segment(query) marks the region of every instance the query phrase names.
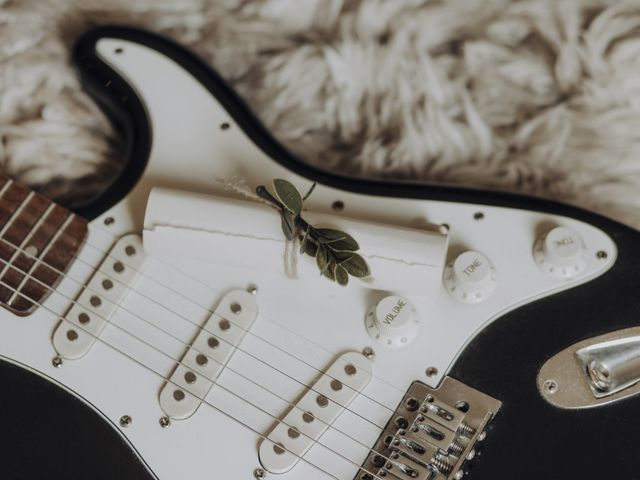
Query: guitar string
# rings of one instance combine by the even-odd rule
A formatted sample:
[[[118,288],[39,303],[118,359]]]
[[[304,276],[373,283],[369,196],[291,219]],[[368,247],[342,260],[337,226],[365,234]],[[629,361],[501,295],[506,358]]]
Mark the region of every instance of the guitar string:
[[[303,359],[285,350],[281,347],[236,324],[232,320],[228,320],[238,328],[255,338],[314,370],[321,374],[325,373],[321,370]],[[146,278],[186,300],[190,303],[205,310],[208,314],[216,314],[212,310],[180,292],[137,269],[131,268],[134,272],[138,273],[142,278]],[[336,352],[332,352],[310,339],[305,337],[286,326],[261,313],[263,319],[285,330],[294,336],[303,340],[334,357],[338,356]],[[209,291],[222,295],[223,293],[204,282],[180,270],[157,257],[151,257],[157,262],[171,269],[181,275],[201,285]],[[110,251],[105,251],[86,240],[84,244],[103,256],[102,262],[109,258],[115,258]],[[119,240],[116,235],[95,223],[90,226],[103,233],[115,244]],[[399,393],[404,395],[404,390],[385,379],[372,373],[372,377],[390,387]],[[64,277],[65,273],[46,263],[35,255],[26,254],[41,264],[45,265]],[[374,398],[370,397],[365,394],[359,394],[391,412],[393,409]],[[181,319],[193,325],[201,331],[202,327],[179,313],[169,309]],[[154,303],[167,309],[169,308],[146,296],[129,285],[124,286],[129,290],[144,296]],[[93,269],[95,266],[87,262],[78,255],[74,254],[71,258],[77,260]],[[0,199],[10,183],[16,183],[11,178],[0,192]],[[18,247],[0,236],[0,238],[14,248]],[[113,281],[124,284],[115,277],[110,276]],[[345,362],[338,357],[337,361]]]
[[[244,332],[314,370],[319,373],[325,372],[296,355],[271,342],[233,322],[233,320],[228,320]],[[209,314],[216,314],[212,310],[166,284],[125,263],[129,267],[143,278],[148,279],[160,286],[176,294],[190,303],[202,309]],[[135,292],[149,299],[155,304],[159,305],[177,315],[180,319],[192,324],[200,331],[202,327],[179,313],[170,309],[164,305],[138,291],[133,287],[126,285],[116,277],[109,275],[110,279],[124,285],[130,291]],[[336,357],[336,354],[265,315],[261,314],[262,318],[282,328],[298,338],[302,339],[329,354]],[[204,282],[180,270],[156,257],[151,257],[157,262],[169,268],[204,287],[208,290],[218,294],[222,293]],[[110,258],[120,260],[112,255],[110,251],[106,252],[87,241],[85,245],[91,248],[104,257],[103,262]],[[404,395],[404,390],[384,379],[373,374],[372,377]],[[65,273],[46,263],[35,255],[22,252],[32,258],[63,276]],[[390,411],[394,410],[373,397],[361,394],[373,402]],[[114,242],[118,240],[113,233],[97,226],[98,231],[104,232]],[[94,265],[90,264],[78,255],[73,255],[73,259],[77,260],[93,269]],[[18,246],[1,237],[0,239],[14,248],[19,248]]]
[[[297,383],[303,387],[319,394],[322,394],[302,381],[281,370],[237,345],[233,344],[213,331],[183,316],[160,302],[141,292],[130,287],[127,283],[112,275],[100,270],[97,270],[106,277],[124,286],[129,292],[133,292],[149,300],[155,305],[198,328],[198,332],[205,332],[215,337],[222,342],[243,353],[273,370]],[[0,241],[8,244],[13,248],[59,274],[63,278],[68,279],[83,289],[94,293],[102,299],[103,298],[113,305],[127,312],[135,318],[145,323],[158,330],[177,341],[186,347],[191,348],[209,358],[207,354],[193,346],[192,343],[182,340],[158,325],[144,318],[138,314],[130,310],[103,296],[103,293],[91,287],[86,283],[73,278],[70,274],[61,271],[43,261],[39,260],[31,254],[22,249],[17,247],[6,239],[0,237]],[[246,329],[234,322],[216,313],[198,305],[214,318],[228,321],[242,331],[250,334],[250,330]],[[341,407],[381,430],[384,428],[363,415],[346,406],[340,405]],[[28,272],[20,269],[14,265],[10,267],[48,288],[50,287],[38,279]],[[393,414],[394,410],[362,393],[357,393],[357,396],[361,396],[370,400]],[[334,380],[340,380],[314,367],[310,367],[318,373],[325,375]],[[81,305],[77,300],[67,296],[63,296],[73,304],[76,304],[86,309],[87,307]],[[273,344],[256,335],[252,335],[256,338],[267,345],[273,346]],[[94,267],[82,259],[77,259],[92,269]],[[98,315],[98,317],[108,322],[108,320]],[[277,348],[280,352],[287,353],[281,349]],[[54,289],[58,294],[63,295],[62,293],[58,292]],[[339,356],[336,360],[342,360]],[[131,271],[136,271],[133,267]],[[152,277],[145,277],[151,279]]]
[[[235,397],[271,418],[278,424],[282,424],[291,429],[295,429],[299,434],[311,440],[313,444],[300,456],[281,444],[277,445],[300,460],[337,480],[341,480],[323,468],[304,457],[314,445],[320,445],[329,452],[343,459],[361,471],[373,476],[376,480],[385,480],[379,476],[368,470],[353,460],[332,449],[318,439],[314,439],[297,428],[245,399],[240,395],[228,389],[219,383],[211,382],[216,386],[228,392]],[[0,279],[0,284],[12,292],[43,309],[82,330],[96,341],[101,343],[160,378],[164,382],[169,383],[180,389],[184,388],[162,374],[131,355],[89,331],[84,327],[74,324],[57,312],[42,303],[33,300]],[[189,394],[204,404],[210,407],[239,424],[252,431],[264,440],[275,445],[275,442],[259,431],[201,397],[190,392]],[[110,324],[143,343],[165,355],[168,355],[116,325],[106,320]],[[397,466],[399,464],[390,458],[383,457]],[[365,446],[369,453],[378,453],[374,450]],[[50,287],[46,287],[54,293],[61,294]],[[358,441],[348,436],[351,440]],[[169,355],[169,359],[175,360]],[[16,269],[12,265],[10,268]]]
[[[223,368],[228,370],[284,402],[290,407],[303,411],[297,405],[245,375],[212,357],[203,351],[186,342],[164,329],[130,310],[123,307],[110,300],[107,300],[113,305],[121,309],[140,321],[156,329],[176,341],[182,346],[186,347],[206,356],[207,360],[211,360]],[[183,360],[178,360],[140,337],[136,336],[119,325],[104,317],[96,314],[97,318],[102,320],[128,335],[162,354],[174,362],[190,370],[195,370],[190,366],[185,364]],[[250,357],[262,363],[269,368],[290,379],[309,390],[323,396],[323,393],[295,378],[277,369],[260,359],[250,354],[246,353]],[[47,285],[30,274],[25,274],[26,277],[59,295],[66,300],[85,309],[85,306]],[[334,400],[334,403],[370,424],[381,432],[384,428],[368,418]],[[356,438],[337,428],[323,422],[330,429],[335,430],[351,440],[367,448],[369,447]],[[241,351],[237,346],[210,331],[205,330],[216,338]],[[82,283],[68,275],[65,277],[82,287]],[[62,320],[64,320],[74,327],[78,325],[65,316]],[[361,394],[348,385],[340,382],[354,392],[357,398]],[[23,273],[25,272],[11,264],[10,269]],[[215,380],[199,374],[214,384]],[[326,377],[335,378],[323,373]]]
[[[337,353],[331,351],[314,341],[304,336],[281,323],[261,313],[262,318],[286,331],[292,335],[303,340],[308,343],[328,354],[335,357]],[[179,269],[156,256],[150,256],[154,261],[195,282],[212,292],[222,294],[222,292],[216,289],[202,280]],[[201,304],[153,277],[149,276],[139,270],[133,269],[141,275],[141,277],[146,278],[176,294],[182,298],[204,310],[209,313],[214,313],[207,307]],[[287,351],[252,332],[244,330],[250,335],[267,344],[318,372],[323,373],[320,369],[307,362],[303,359]],[[405,390],[383,378],[372,374],[372,377],[390,387],[401,394],[405,394]],[[114,234],[98,225],[91,225],[97,230],[108,236],[115,243],[118,239]],[[88,242],[85,243],[97,252],[109,258],[114,258],[110,252],[105,252]],[[380,403],[374,398],[366,397],[385,408],[393,410],[387,406]],[[77,255],[73,257],[83,261]]]
[[[4,238],[0,238],[1,240],[25,255],[33,258],[41,264],[46,266],[51,269],[60,273],[63,278],[68,278],[76,284],[88,290],[100,295],[98,291],[72,277],[61,272],[45,262],[36,258],[32,255],[26,252],[21,248],[13,244]],[[264,364],[268,367],[289,378],[304,387],[320,395],[324,395],[314,388],[307,385],[303,382],[281,371],[269,364],[218,336],[209,330],[203,329],[208,333],[212,334],[224,342],[248,355]],[[129,313],[136,318],[157,329],[187,348],[192,348],[210,358],[210,357],[200,350],[194,347],[190,344],[181,340],[169,332],[129,310],[116,304],[113,301],[106,299],[115,306],[116,306]],[[189,366],[184,364],[182,360],[177,360],[154,346],[130,333],[107,319],[99,316],[98,317],[133,337],[133,338],[146,344],[151,348],[166,356],[175,362],[191,370]],[[295,409],[301,410],[298,406],[290,402],[276,393],[257,383],[228,366],[226,368],[255,385],[276,397]],[[379,425],[368,418],[357,412],[338,402],[334,402],[345,410],[350,412],[382,431],[385,428]],[[326,424],[327,428],[335,430],[351,440],[361,445],[365,448],[369,447],[357,439],[352,437],[341,430],[331,425]],[[27,277],[49,289],[48,285],[35,278],[27,272],[23,271],[11,264],[10,268],[26,275]],[[137,293],[148,298],[158,305],[173,313],[177,313],[169,309],[164,305],[156,302],[140,292]],[[80,305],[78,302],[64,295],[60,292],[55,292],[75,304]],[[132,289],[115,277],[111,277],[117,282],[123,285],[129,290]],[[326,373],[318,370],[321,374],[333,379],[338,380]],[[381,404],[380,404],[392,414],[395,412],[391,409]],[[80,261],[93,269],[93,266],[82,260]],[[356,397],[361,396],[367,396],[360,393],[356,392]],[[214,359],[211,360],[224,367],[221,363]],[[214,313],[217,317],[222,318],[221,316]],[[73,325],[69,320],[65,318],[65,320]],[[385,457],[386,460],[391,460],[389,459]]]
[[[116,303],[109,300],[112,304],[117,306],[147,324],[157,329],[187,348],[192,348],[205,356],[224,368],[234,373],[245,380],[281,400],[289,406],[303,413],[306,413],[296,404],[292,403],[283,397],[241,373],[211,357],[156,325],[131,311],[117,305]],[[108,325],[111,325],[129,336],[161,354],[173,362],[183,366],[190,370],[194,369],[181,360],[178,360],[154,345],[130,332],[119,325],[100,315],[95,315],[100,319],[104,320]],[[52,288],[40,280],[25,272],[14,265],[9,265],[9,268],[24,274],[33,281],[39,283],[45,288],[49,290],[74,304],[78,305],[84,308],[84,306],[57,290]],[[328,430],[334,430],[355,443],[359,444],[370,452],[375,453],[368,445],[331,424],[324,422],[320,420],[321,423],[326,426]],[[384,428],[367,418],[363,416],[334,400],[331,400],[336,404],[345,410],[350,412],[366,421],[382,432]],[[324,394],[264,362],[259,359],[251,356],[269,367],[295,381],[302,386],[320,395],[324,396]],[[60,315],[61,319],[74,327],[78,327],[94,338],[98,338],[97,337],[64,316]],[[234,395],[240,398],[240,396],[230,390],[204,375],[199,374],[212,383]],[[259,407],[251,402],[247,402],[255,408],[261,409],[265,413],[271,416],[274,420],[278,421],[277,417],[263,410]],[[82,287],[83,284],[68,275],[64,276]],[[340,382],[355,393],[357,398],[360,394],[348,385]],[[2,281],[0,283],[6,286],[19,294],[14,288]],[[186,390],[190,395],[199,398],[187,388],[177,387]],[[381,454],[378,454],[387,461],[393,461],[393,460]],[[330,378],[335,378],[325,373],[321,373]],[[238,348],[229,342],[227,342],[233,348]],[[20,296],[27,298],[24,294]],[[392,414],[396,412],[390,410]],[[34,303],[32,299],[28,299]],[[221,338],[216,335],[216,338]]]
[[[2,238],[3,241],[24,254],[30,257],[36,259],[34,260],[40,264],[45,265],[49,268],[56,271],[64,277],[71,278],[74,282],[88,290],[90,290],[99,295],[101,294],[94,289],[77,280],[70,277],[71,276],[66,275],[40,259],[31,254],[27,253],[21,248]],[[321,395],[321,393],[305,384],[299,380],[294,378],[278,369],[236,346],[231,344],[224,339],[220,338],[224,342],[241,351],[255,359],[265,364],[266,366],[291,379],[298,383],[304,387],[313,391]],[[204,353],[194,347],[190,344],[184,342],[170,333],[136,314],[122,307],[119,307],[126,311],[127,311],[135,317],[136,317],[153,327],[161,331],[172,338],[188,348],[192,348],[197,351],[204,354]],[[286,400],[275,393],[265,388],[264,386],[257,384],[250,379],[236,371],[228,367],[227,368],[238,375],[268,392],[287,403],[291,406],[295,408],[299,408]],[[141,341],[148,344],[152,348],[169,357],[173,362],[177,362],[179,365],[183,365],[186,367],[182,361],[178,361],[151,345],[138,338],[130,333],[122,329],[118,325],[114,325],[137,340]],[[356,412],[336,402],[336,403],[346,410],[349,411],[359,417],[381,430],[383,428]],[[251,334],[260,340],[289,355],[289,353],[284,351],[280,348],[246,330],[242,327],[238,325],[235,326],[246,332]],[[155,300],[140,292],[137,293],[149,299],[155,304],[159,305],[163,308],[177,315],[179,315],[177,312],[173,311],[164,305],[157,302]],[[107,275],[117,282],[125,286],[127,290],[136,292],[137,291],[117,278],[107,274]],[[107,254],[88,242],[86,243],[99,253],[106,256],[106,258],[114,258],[111,253]],[[366,397],[377,403],[388,410],[392,413],[395,411],[384,405],[383,405],[376,400],[369,397],[363,394],[357,394],[357,397],[361,395]],[[347,435],[343,432],[327,424],[327,428],[332,428],[338,431],[344,435],[348,438],[366,447],[367,446]],[[335,378],[305,362],[301,361],[320,373],[331,378]],[[142,274],[144,276],[172,291],[171,287],[164,285],[160,282],[158,282],[153,278],[146,275]],[[213,312],[209,311],[207,308],[200,305],[197,305],[206,311],[220,318],[223,318]],[[83,260],[76,256],[73,256],[87,265],[91,268],[94,268],[94,266],[89,264]],[[180,295],[184,298],[194,304],[198,304],[192,300],[181,294]],[[198,327],[199,325],[183,317],[180,317]],[[98,229],[105,232],[109,236],[113,237],[113,235],[103,229]],[[208,290],[212,288],[200,281]],[[167,265],[171,268],[173,268],[179,273],[184,274],[170,265]],[[104,319],[107,323],[112,324],[108,319]],[[39,280],[35,279],[29,275],[32,279],[41,283]],[[213,335],[211,331],[204,329],[204,330]],[[128,265],[132,270],[136,270],[129,265]],[[115,305],[117,305],[110,300],[107,300]],[[401,391],[395,385],[396,390]],[[16,269],[15,266],[11,266],[11,268]],[[213,359],[216,363],[221,364],[214,359]],[[295,335],[298,335],[294,332],[291,332]],[[68,296],[67,299],[72,300]],[[199,330],[203,330],[203,328],[199,328]],[[46,289],[49,287],[45,285]],[[73,301],[72,301],[72,303],[78,303]],[[293,356],[294,359],[298,357]],[[100,273],[106,273],[105,271]],[[277,324],[279,322],[273,322]],[[56,292],[59,294],[61,292]]]

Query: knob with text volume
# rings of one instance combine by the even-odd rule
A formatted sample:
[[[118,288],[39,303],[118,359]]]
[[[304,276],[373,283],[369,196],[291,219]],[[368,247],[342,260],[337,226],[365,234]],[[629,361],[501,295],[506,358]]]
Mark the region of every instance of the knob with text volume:
[[[444,273],[444,285],[446,290],[456,299],[466,303],[478,303],[484,301],[493,294],[496,289],[497,285],[496,277],[494,268],[486,256],[479,252],[475,251],[466,251],[456,257],[454,261],[448,264]]]
[[[546,273],[554,277],[564,279],[569,279],[575,277],[583,271],[587,263],[584,244],[582,239],[576,231],[566,227],[555,227],[537,240],[534,246],[533,253],[534,259],[537,265]]]
[[[365,326],[372,339],[385,346],[391,348],[398,348],[409,344],[415,339],[419,331],[420,324],[414,308],[406,298],[398,296],[387,296],[370,308],[365,318]]]

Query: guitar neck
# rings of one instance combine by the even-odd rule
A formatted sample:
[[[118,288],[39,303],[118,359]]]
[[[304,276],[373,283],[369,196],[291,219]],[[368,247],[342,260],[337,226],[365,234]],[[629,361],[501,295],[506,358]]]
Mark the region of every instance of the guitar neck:
[[[5,176],[0,173],[0,305],[18,315],[25,316],[31,314],[37,307],[55,288],[71,265],[87,234],[87,221],[19,183]]]

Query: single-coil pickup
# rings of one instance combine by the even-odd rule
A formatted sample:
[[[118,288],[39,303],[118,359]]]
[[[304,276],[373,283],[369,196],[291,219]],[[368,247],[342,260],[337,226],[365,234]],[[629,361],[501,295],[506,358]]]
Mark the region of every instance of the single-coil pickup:
[[[78,359],[85,355],[91,348],[129,290],[130,286],[136,279],[146,257],[143,250],[141,236],[132,234],[120,238],[107,255],[97,270],[82,290],[64,317],[55,329],[52,339],[53,345],[58,355],[66,359]]]
[[[339,356],[328,369],[304,394],[298,402],[290,408],[281,420],[275,424],[265,440],[261,442],[259,451],[261,464],[267,471],[277,474],[288,472],[320,438],[327,429],[360,393],[369,382],[372,375],[370,362],[360,353],[350,352]]]
[[[160,406],[166,415],[174,419],[185,419],[193,415],[201,404],[248,331],[252,326],[257,316],[257,305],[254,295],[242,290],[234,290],[224,296],[210,317],[206,321],[162,388],[159,395]]]

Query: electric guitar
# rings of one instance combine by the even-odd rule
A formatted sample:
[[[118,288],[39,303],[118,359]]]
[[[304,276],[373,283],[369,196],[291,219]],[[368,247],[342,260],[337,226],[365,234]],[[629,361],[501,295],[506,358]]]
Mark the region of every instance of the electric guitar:
[[[270,135],[232,90],[200,60],[171,41],[129,28],[100,28],[84,35],[75,48],[75,60],[86,86],[128,139],[128,162],[109,187],[87,205],[70,212],[8,178],[0,179],[0,305],[0,382],[0,467],[4,479],[83,478],[235,479],[444,480],[640,478],[640,461],[635,450],[640,434],[635,421],[640,404],[640,273],[640,234],[626,226],[578,208],[526,196],[445,186],[349,178],[322,171],[298,161]],[[442,263],[434,262],[437,284],[413,285],[417,291],[379,291],[352,285],[345,288],[320,278],[314,283],[288,279],[271,272],[217,265],[180,255],[150,255],[142,238],[148,199],[160,188],[205,195],[228,195],[216,180],[238,178],[253,187],[281,177],[298,186],[318,184],[304,206],[328,216],[431,231],[442,247]]]

